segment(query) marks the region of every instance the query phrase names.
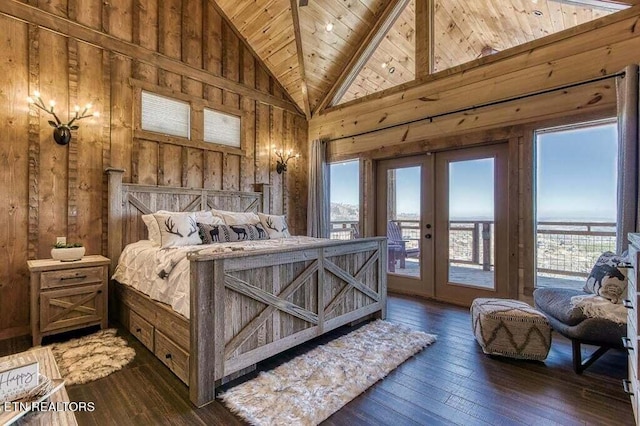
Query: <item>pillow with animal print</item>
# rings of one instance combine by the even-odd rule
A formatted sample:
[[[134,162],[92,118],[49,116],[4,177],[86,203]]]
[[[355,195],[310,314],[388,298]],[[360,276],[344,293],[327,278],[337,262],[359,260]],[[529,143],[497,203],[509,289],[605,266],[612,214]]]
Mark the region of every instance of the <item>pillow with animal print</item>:
[[[221,242],[232,242],[250,240],[260,240],[269,238],[261,224],[251,225],[211,225],[198,223],[199,233],[203,244],[209,244]]]
[[[148,234],[148,238],[155,246],[161,246],[161,238],[160,227],[153,214],[147,214],[141,216],[147,228]],[[203,210],[194,212],[196,221],[199,223],[203,223],[212,225],[215,224],[225,224],[221,217],[214,216],[212,212],[208,210]],[[158,214],[187,214],[191,212],[174,212],[161,210],[155,213]]]
[[[611,252],[605,252],[599,257],[588,278],[584,288],[584,291],[598,295],[607,299],[614,303],[621,303],[625,296],[627,285],[627,268],[619,268],[619,265],[627,263],[627,257],[615,254]]]
[[[260,213],[258,213],[261,223],[266,230],[269,235],[269,238],[273,239],[276,238],[285,238],[292,237],[288,230],[288,227],[285,216],[271,215]]]
[[[179,246],[194,245],[201,244],[202,242],[199,236],[195,213],[157,213],[153,215],[158,225],[160,232],[160,246],[163,248]]]

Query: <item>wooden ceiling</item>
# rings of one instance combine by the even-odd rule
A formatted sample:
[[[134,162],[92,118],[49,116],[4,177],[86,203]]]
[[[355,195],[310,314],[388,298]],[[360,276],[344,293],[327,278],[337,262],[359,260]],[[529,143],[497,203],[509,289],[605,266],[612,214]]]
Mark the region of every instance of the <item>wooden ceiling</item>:
[[[314,111],[331,90],[365,39],[369,39],[386,8],[400,0],[309,0],[308,5],[294,10],[298,0],[215,0],[221,10],[254,50],[303,112]],[[433,23],[434,45],[432,71],[437,72],[596,19],[614,12],[616,4],[607,9],[591,3],[608,3],[588,0],[433,0]],[[342,103],[413,80],[415,76],[415,0],[411,0],[399,14],[395,22],[352,82],[337,103]],[[327,24],[332,24],[332,30],[327,32]]]

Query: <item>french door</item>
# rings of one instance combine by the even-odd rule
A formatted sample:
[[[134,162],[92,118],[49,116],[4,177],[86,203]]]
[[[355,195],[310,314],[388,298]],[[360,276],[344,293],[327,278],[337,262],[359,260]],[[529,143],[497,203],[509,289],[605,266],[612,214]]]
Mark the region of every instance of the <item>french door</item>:
[[[379,235],[386,235],[388,239],[388,287],[392,291],[429,297],[467,306],[477,297],[508,297],[509,240],[508,231],[508,149],[505,143],[474,148],[470,148],[378,162],[377,181],[377,226]]]

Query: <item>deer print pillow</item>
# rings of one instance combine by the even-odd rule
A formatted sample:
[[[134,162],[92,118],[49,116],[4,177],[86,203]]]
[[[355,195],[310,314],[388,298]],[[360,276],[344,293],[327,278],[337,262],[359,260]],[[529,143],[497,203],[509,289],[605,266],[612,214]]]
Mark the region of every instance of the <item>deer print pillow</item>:
[[[154,215],[160,231],[160,246],[163,248],[179,246],[194,245],[201,244],[202,242],[199,236],[195,213],[175,213],[171,214],[165,213],[156,213]]]
[[[258,213],[261,223],[266,230],[268,234],[270,239],[279,238],[285,238],[292,237],[288,230],[288,227],[285,216],[271,215],[264,214],[262,213]]]
[[[605,252],[599,257],[588,278],[584,288],[584,291],[598,295],[607,299],[614,303],[621,303],[625,296],[627,285],[627,269],[618,266],[627,263],[627,257],[615,254],[611,252]]]
[[[221,242],[232,242],[250,240],[260,240],[269,238],[261,224],[251,225],[211,225],[200,223],[198,223],[199,233],[203,244],[209,244]]]

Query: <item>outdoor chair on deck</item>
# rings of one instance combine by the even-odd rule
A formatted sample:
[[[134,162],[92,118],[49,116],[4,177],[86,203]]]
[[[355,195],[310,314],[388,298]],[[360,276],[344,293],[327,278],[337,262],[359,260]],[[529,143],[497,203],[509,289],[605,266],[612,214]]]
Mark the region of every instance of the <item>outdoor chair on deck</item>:
[[[395,263],[398,259],[400,263],[399,267],[403,270],[406,266],[406,258],[412,256],[419,254],[419,248],[407,248],[406,245],[407,240],[403,239],[401,228],[397,222],[390,220],[387,225],[388,250],[389,258],[389,272],[395,272]]]

